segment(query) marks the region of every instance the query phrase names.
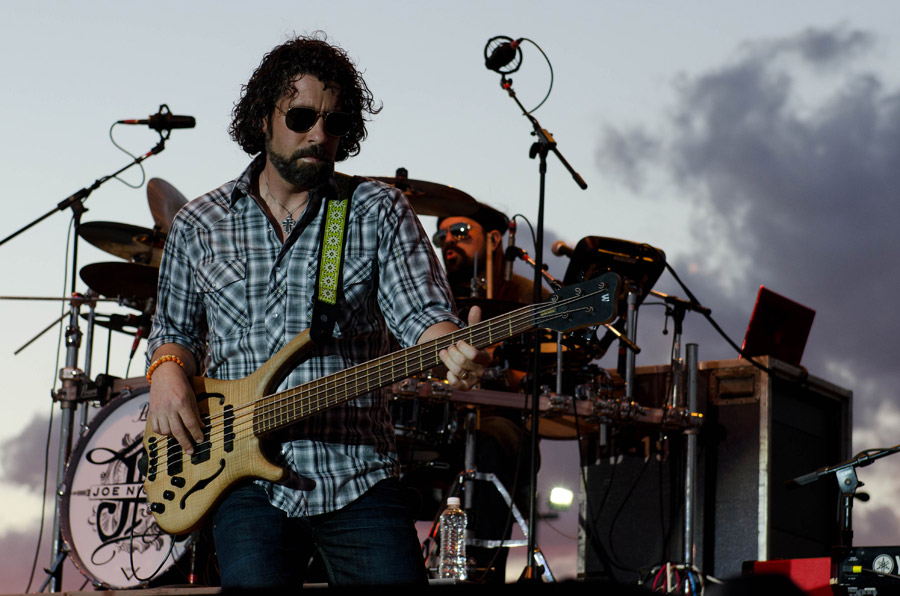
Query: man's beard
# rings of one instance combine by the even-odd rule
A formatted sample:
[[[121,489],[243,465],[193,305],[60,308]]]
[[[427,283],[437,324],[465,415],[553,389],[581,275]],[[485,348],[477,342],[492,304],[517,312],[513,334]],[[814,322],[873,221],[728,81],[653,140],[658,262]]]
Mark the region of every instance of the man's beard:
[[[460,250],[454,250],[459,256],[455,266],[452,269],[446,266],[446,257],[445,260],[445,268],[448,280],[453,288],[455,294],[465,291],[471,286],[471,282],[474,270],[474,260],[464,252]],[[479,274],[484,275],[483,268],[484,264],[482,261],[479,265]],[[479,261],[483,260],[479,254]]]
[[[286,181],[298,187],[309,189],[314,188],[328,181],[333,172],[333,164],[323,146],[315,145],[299,149],[288,157],[279,154],[271,147],[271,137],[267,136],[266,141],[266,149],[267,157],[281,177]],[[303,161],[301,157],[316,157],[319,161],[312,163]]]

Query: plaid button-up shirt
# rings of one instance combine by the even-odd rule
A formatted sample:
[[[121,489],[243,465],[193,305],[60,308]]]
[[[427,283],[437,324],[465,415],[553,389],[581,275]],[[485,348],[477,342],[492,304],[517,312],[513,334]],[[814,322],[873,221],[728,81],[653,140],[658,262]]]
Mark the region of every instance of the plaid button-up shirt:
[[[284,244],[250,193],[251,180],[264,163],[258,158],[236,179],[187,204],[176,216],[167,239],[159,275],[159,300],[148,344],[148,355],[165,343],[176,343],[191,349],[210,377],[235,380],[250,375],[296,335],[310,326],[317,272],[320,235],[325,210],[319,193],[311,192],[308,207]],[[342,283],[343,294],[333,340],[319,347],[289,375],[279,390],[292,387],[389,353],[392,334],[402,347],[413,345],[428,327],[444,320],[463,326],[455,314],[450,290],[428,238],[402,191],[367,179],[353,193],[347,226]],[[293,516],[314,515],[336,510],[351,502],[380,480],[398,474],[393,427],[383,394],[373,392],[303,420],[283,432],[279,463],[316,482],[309,491],[262,482],[273,504]]]

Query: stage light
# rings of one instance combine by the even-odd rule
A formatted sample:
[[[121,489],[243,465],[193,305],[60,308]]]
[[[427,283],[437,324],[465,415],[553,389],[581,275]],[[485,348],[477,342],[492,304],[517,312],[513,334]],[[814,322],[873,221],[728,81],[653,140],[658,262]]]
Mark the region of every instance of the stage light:
[[[554,510],[559,511],[566,511],[571,507],[574,497],[574,493],[569,489],[562,487],[552,487],[549,498],[549,507]]]

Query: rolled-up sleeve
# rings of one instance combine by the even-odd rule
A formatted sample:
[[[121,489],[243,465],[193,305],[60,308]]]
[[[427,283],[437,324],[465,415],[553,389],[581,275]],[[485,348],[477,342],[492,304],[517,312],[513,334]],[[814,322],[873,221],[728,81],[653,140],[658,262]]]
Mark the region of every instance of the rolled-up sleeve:
[[[378,259],[379,278],[378,299],[380,308],[391,331],[403,346],[414,345],[423,332],[436,323],[449,321],[462,328],[465,324],[457,317],[449,284],[420,222],[403,194],[397,191],[390,193],[391,200],[382,203]]]

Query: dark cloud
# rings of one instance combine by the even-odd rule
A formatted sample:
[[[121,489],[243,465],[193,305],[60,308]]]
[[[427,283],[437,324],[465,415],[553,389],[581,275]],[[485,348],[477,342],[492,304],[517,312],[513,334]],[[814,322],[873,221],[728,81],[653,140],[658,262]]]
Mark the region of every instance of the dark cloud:
[[[878,75],[865,71],[864,57],[876,42],[870,34],[841,26],[828,30],[808,30],[789,38],[744,44],[738,58],[710,72],[696,76],[682,76],[674,87],[675,103],[665,131],[652,136],[640,128],[606,130],[598,152],[598,164],[609,176],[634,189],[645,190],[653,176],[661,175],[679,189],[692,210],[694,244],[690,254],[675,261],[676,270],[727,331],[739,342],[761,283],[818,311],[803,362],[811,373],[854,390],[854,427],[885,444],[855,445],[856,449],[896,444],[895,432],[879,419],[880,406],[895,407],[900,379],[900,346],[896,340],[900,311],[895,304],[900,291],[900,166],[900,92],[888,88]],[[699,341],[702,360],[734,355],[704,322],[691,320],[685,330],[685,341]],[[802,94],[810,83],[819,90],[815,103]],[[892,544],[899,529],[895,519],[886,532],[893,532]]]
[[[36,416],[28,424],[19,435],[0,442],[0,481],[24,486],[33,491],[39,492],[43,489],[45,452],[47,447],[49,424],[48,417]],[[54,421],[54,427],[50,442],[50,466],[49,483],[54,484],[56,480],[56,464],[58,452],[58,422]]]
[[[724,301],[732,295],[749,296],[763,283],[819,311],[808,355],[820,367],[832,359],[851,365],[860,378],[894,379],[898,353],[893,336],[900,325],[900,311],[892,306],[900,280],[893,264],[900,258],[900,242],[896,231],[900,225],[900,167],[900,97],[872,74],[844,74],[836,91],[815,107],[801,106],[794,84],[799,67],[844,64],[873,44],[870,34],[839,27],[832,30],[810,30],[784,40],[746,45],[740,60],[702,76],[681,79],[677,87],[677,103],[667,134],[649,139],[644,131],[611,131],[603,137],[600,165],[625,172],[624,182],[634,185],[642,168],[662,169],[691,199],[696,215],[697,252],[684,261],[700,263],[708,277],[740,278],[740,290],[727,292],[724,283],[711,283],[709,300]],[[782,58],[798,59],[800,64],[789,69]]]
[[[862,55],[875,45],[874,35],[864,31],[851,29],[846,24],[831,29],[810,28],[795,36],[773,41],[752,43],[746,46],[753,56],[760,59],[780,58],[786,55],[797,54],[809,65],[821,68],[840,67]]]
[[[900,536],[900,523],[897,518],[895,508],[885,506],[866,510],[866,515],[859,518],[859,523],[854,524],[855,533],[865,534],[867,538],[867,544],[887,545],[896,544],[897,536]]]

